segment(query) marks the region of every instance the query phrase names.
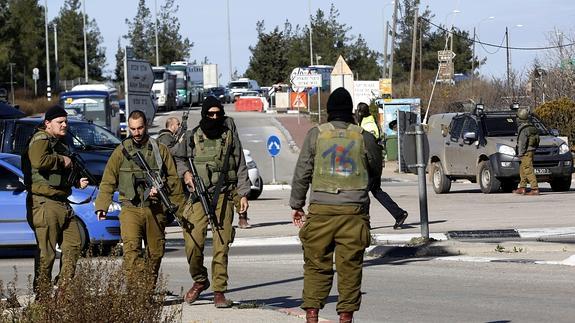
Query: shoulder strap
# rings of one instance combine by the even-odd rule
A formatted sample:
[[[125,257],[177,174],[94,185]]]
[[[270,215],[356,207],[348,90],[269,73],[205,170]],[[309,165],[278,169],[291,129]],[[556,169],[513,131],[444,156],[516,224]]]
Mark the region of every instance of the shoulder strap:
[[[229,166],[229,161],[231,153],[231,149],[233,145],[233,135],[231,134],[231,130],[228,129],[229,133],[228,137],[230,141],[226,148],[226,152],[224,156],[224,162],[221,174],[216,185],[212,202],[212,206],[214,210],[217,208],[218,199],[224,184],[226,180]]]
[[[329,122],[322,124],[318,126],[317,126],[320,132],[320,133],[326,131],[334,130],[336,128]]]
[[[158,145],[155,139],[154,139],[150,137],[148,139],[152,147],[152,151],[154,155],[155,160],[159,170],[162,171],[163,167],[163,162],[162,158],[160,154]]]

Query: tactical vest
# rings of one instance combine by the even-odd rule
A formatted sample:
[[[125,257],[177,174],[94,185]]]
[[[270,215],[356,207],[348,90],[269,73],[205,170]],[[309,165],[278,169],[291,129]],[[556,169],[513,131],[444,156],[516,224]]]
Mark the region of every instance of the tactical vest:
[[[361,127],[351,124],[345,129],[337,129],[330,123],[326,123],[319,126],[319,134],[316,143],[316,151],[314,161],[313,179],[311,186],[313,191],[336,193],[340,191],[359,190],[365,189],[368,184],[368,174],[364,157],[364,142]]]
[[[522,131],[527,131],[527,138],[528,136],[527,144],[527,148],[529,151],[529,148],[536,149],[539,147],[540,139],[539,134],[537,129],[533,124],[529,123],[523,123],[519,128],[518,132],[520,135]]]
[[[121,144],[124,151],[124,155],[129,155],[123,158],[120,168],[118,182],[118,188],[120,195],[131,201],[137,196],[142,197],[145,190],[145,176],[142,170],[133,160],[137,152],[140,151],[151,169],[159,174],[163,166],[163,162],[159,150],[157,142],[152,138],[148,138],[148,142],[141,148],[136,147],[131,139],[125,139]]]
[[[55,188],[69,188],[71,185],[71,183],[66,183],[67,175],[68,175],[66,171],[55,166],[55,167],[49,170],[41,170],[31,167],[31,177],[32,183],[41,184],[45,184]],[[50,136],[44,131],[37,131],[32,137],[28,146],[28,149],[35,141],[44,140],[49,140],[49,149],[48,154],[57,157],[59,156],[56,150],[57,145],[62,145],[57,138]]]
[[[225,131],[219,139],[210,139],[206,137],[199,126],[193,134],[194,148],[195,146],[194,164],[197,168],[198,174],[202,179],[207,188],[216,187],[223,170],[225,154],[229,145],[233,145],[233,135],[230,129]],[[235,158],[230,153],[226,181],[224,185],[237,182],[237,175],[236,171],[237,167]]]

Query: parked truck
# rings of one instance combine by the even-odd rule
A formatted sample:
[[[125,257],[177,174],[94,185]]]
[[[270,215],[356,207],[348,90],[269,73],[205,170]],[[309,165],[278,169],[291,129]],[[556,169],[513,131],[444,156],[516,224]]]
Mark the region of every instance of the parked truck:
[[[176,75],[166,70],[166,67],[160,66],[158,67],[152,67],[154,74],[154,82],[152,87],[152,91],[154,92],[158,109],[159,110],[171,111],[177,108],[177,104]]]
[[[206,89],[216,88],[219,87],[219,83],[218,66],[217,64],[204,64],[203,67],[203,88]]]
[[[201,65],[194,65],[185,61],[176,61],[166,66],[166,70],[176,75],[176,88],[178,99],[183,106],[199,105],[203,98],[203,70]]]

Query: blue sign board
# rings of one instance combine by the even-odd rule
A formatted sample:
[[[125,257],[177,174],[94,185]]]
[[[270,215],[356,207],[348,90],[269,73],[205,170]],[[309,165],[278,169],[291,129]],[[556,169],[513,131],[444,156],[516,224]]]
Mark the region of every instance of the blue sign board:
[[[273,135],[268,138],[267,143],[267,149],[270,156],[274,157],[278,155],[280,151],[281,147],[281,143],[280,140],[277,136]]]

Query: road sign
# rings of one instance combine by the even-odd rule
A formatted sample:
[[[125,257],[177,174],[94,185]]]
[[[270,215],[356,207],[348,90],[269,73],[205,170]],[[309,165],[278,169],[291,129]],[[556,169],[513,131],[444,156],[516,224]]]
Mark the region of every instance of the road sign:
[[[292,78],[290,78],[291,85],[295,88],[322,87],[322,78],[320,74],[309,74],[307,75],[296,75]]]
[[[292,86],[293,91],[298,92],[303,92],[305,88],[306,87],[301,87],[294,85],[293,81],[292,83],[291,81],[301,75],[309,75],[309,70],[302,68],[301,68],[298,67],[293,69],[290,75],[290,84],[291,82]]]
[[[155,107],[150,93],[145,93],[141,94],[137,93],[128,93],[127,99],[128,101],[129,112],[137,110],[143,111],[148,120],[148,123],[150,126],[153,121],[155,114]]]
[[[453,51],[449,50],[440,50],[442,51],[438,51],[438,59],[440,62],[443,61],[449,61],[453,59],[456,55]]]
[[[33,80],[38,80],[39,78],[39,69],[37,68],[33,68]]]
[[[277,136],[273,135],[268,138],[267,143],[267,150],[271,157],[275,157],[275,156],[279,155],[280,150],[281,148],[281,144],[280,140]]]
[[[128,60],[127,63],[128,92],[132,93],[133,92],[150,93],[154,80],[154,76],[150,62],[139,60]]]

